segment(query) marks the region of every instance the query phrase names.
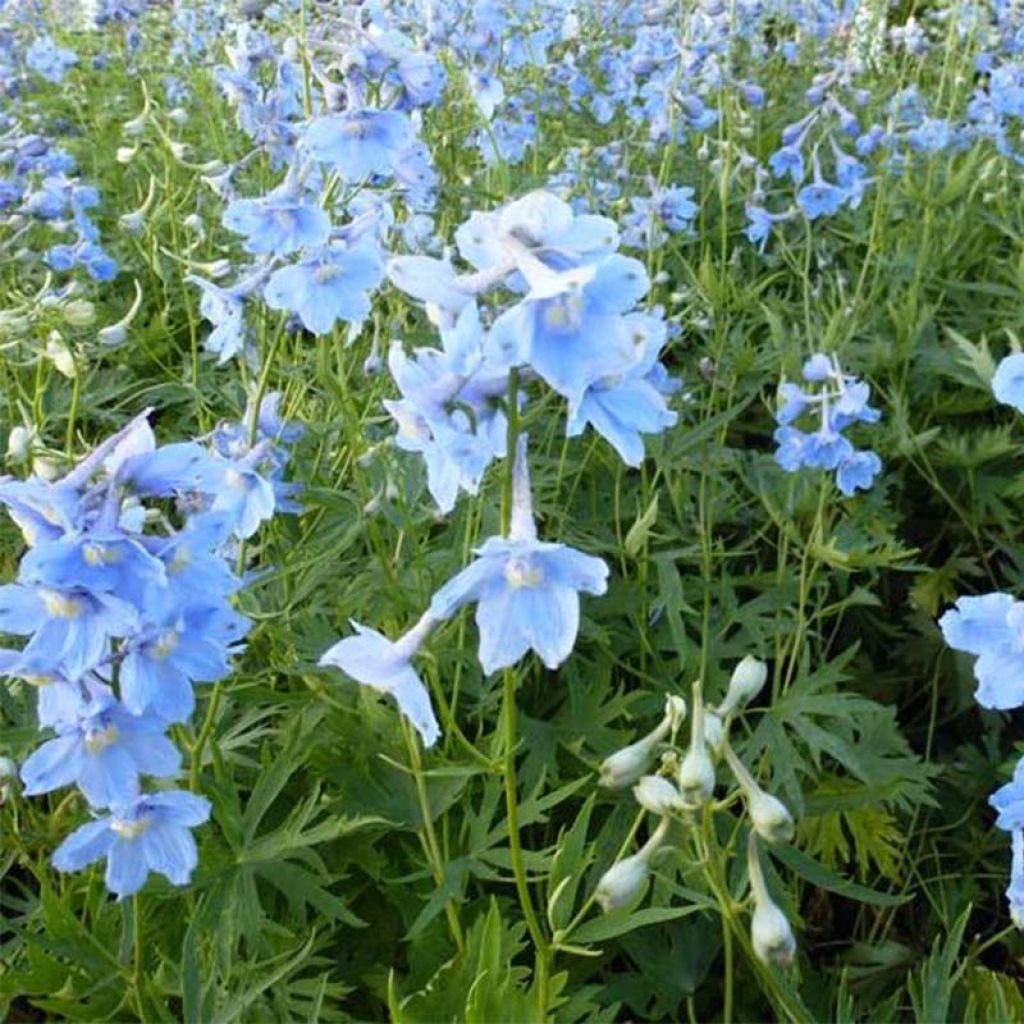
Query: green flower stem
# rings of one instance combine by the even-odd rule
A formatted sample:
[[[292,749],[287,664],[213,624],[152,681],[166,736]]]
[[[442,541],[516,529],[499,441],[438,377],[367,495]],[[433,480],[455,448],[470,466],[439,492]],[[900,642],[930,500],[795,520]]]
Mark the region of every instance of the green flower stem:
[[[423,824],[420,836],[423,848],[430,864],[436,885],[440,888],[444,882],[444,861],[433,823],[418,744],[418,739],[413,734],[406,720],[402,718],[401,725],[410,760],[410,766],[415,782],[418,803]],[[464,935],[457,909],[452,899],[445,901],[445,912],[452,938],[460,953],[465,949]]]

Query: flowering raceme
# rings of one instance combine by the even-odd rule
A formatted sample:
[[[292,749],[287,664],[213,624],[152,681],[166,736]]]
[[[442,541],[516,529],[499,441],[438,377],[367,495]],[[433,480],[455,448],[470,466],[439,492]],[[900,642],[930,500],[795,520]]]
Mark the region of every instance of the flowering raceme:
[[[85,825],[65,841],[53,860],[58,869],[74,870],[106,855],[108,888],[122,897],[140,889],[150,869],[165,874],[174,884],[186,883],[196,862],[195,844],[188,830],[206,819],[210,806],[200,797],[173,791],[143,792],[143,778],[172,778],[180,768],[181,754],[165,733],[171,724],[187,722],[194,708],[194,684],[226,678],[250,623],[230,606],[231,596],[244,584],[232,568],[235,539],[249,536],[264,518],[291,507],[289,486],[280,479],[288,456],[281,444],[297,438],[296,428],[280,421],[275,394],[247,414],[247,427],[224,425],[212,433],[209,446],[194,442],[157,446],[144,413],[56,481],[0,479],[0,497],[28,544],[16,582],[0,587],[0,631],[29,638],[22,650],[0,650],[0,672],[36,686],[39,727],[55,731],[20,767],[27,796],[76,785],[92,809],[110,809],[111,816]],[[178,528],[166,513],[145,505],[152,498],[176,499]]]
[[[818,386],[814,391],[789,382],[783,383],[779,390],[780,406],[776,414],[778,425],[773,437],[778,445],[774,459],[785,470],[793,472],[805,467],[834,471],[836,483],[841,493],[849,497],[859,489],[869,490],[882,467],[881,459],[872,450],[858,450],[842,432],[856,422],[871,424],[879,420],[880,412],[869,404],[870,389],[868,384],[842,372],[837,359],[818,353],[805,362],[802,373],[805,383]],[[818,430],[807,432],[791,425],[806,414],[818,416]]]
[[[394,257],[387,274],[397,287],[421,301],[441,335],[441,348],[419,347],[409,354],[396,342],[387,361],[402,397],[384,403],[399,427],[397,446],[424,455],[429,491],[443,513],[454,508],[460,491],[476,494],[492,461],[505,458],[512,501],[507,533],[486,539],[475,551],[475,559],[432,595],[429,611],[397,642],[356,623],[357,635],[339,641],[320,660],[364,684],[392,696],[429,746],[439,733],[426,690],[410,663],[431,630],[466,605],[475,603],[481,668],[487,674],[510,667],[532,650],[548,669],[556,669],[568,658],[576,642],[580,619],[580,594],[604,594],[609,570],[602,560],[555,541],[540,541],[533,516],[525,435],[518,433],[519,416],[528,406],[528,386],[543,383],[568,401],[567,434],[575,437],[589,425],[606,438],[628,465],[639,465],[644,455],[642,435],[659,433],[676,421],[665,400],[676,388],[659,359],[668,333],[659,313],[634,309],[650,286],[642,263],[616,253],[620,236],[612,220],[577,212],[550,192],[534,192],[490,213],[475,212],[455,233],[460,254],[475,269],[461,274],[448,260],[415,255]],[[487,300],[498,289],[521,297],[509,307],[495,309]]]

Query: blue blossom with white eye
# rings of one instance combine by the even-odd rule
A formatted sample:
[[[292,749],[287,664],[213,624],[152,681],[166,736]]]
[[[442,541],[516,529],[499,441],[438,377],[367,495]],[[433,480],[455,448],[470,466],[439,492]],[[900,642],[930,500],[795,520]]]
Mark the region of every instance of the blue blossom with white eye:
[[[23,763],[21,773],[25,795],[39,795],[75,783],[93,807],[102,808],[131,801],[138,795],[140,775],[171,776],[179,770],[181,753],[164,734],[166,723],[154,715],[132,715],[110,694],[93,699],[81,709],[77,721],[58,723],[57,737],[44,743]]]
[[[368,293],[380,284],[384,276],[384,260],[375,243],[368,242],[351,247],[330,246],[308,251],[298,263],[275,270],[264,287],[264,296],[270,309],[291,311],[298,315],[306,329],[315,334],[326,334],[338,322],[359,323],[369,315],[371,307]]]
[[[340,640],[321,656],[319,665],[336,667],[360,683],[394,698],[400,711],[418,731],[426,747],[433,747],[440,735],[440,728],[436,720],[428,691],[410,662],[434,626],[434,618],[427,612],[415,626],[396,641],[391,641],[378,632],[353,621],[356,635]]]
[[[357,183],[376,175],[390,175],[401,152],[414,143],[414,132],[408,116],[397,111],[364,108],[316,118],[309,126],[303,140],[307,150],[316,160],[330,164],[347,182]]]
[[[319,206],[304,197],[294,182],[286,180],[283,184],[264,196],[252,199],[236,199],[224,210],[223,223],[229,229],[245,236],[244,248],[250,253],[286,255],[304,247],[322,246],[329,237],[331,226],[329,215]]]
[[[556,669],[572,652],[579,626],[579,593],[602,595],[607,587],[608,568],[602,560],[562,544],[539,542],[532,513],[524,439],[517,454],[512,522],[508,537],[491,537],[476,552],[476,559],[433,595],[429,613],[437,620],[449,619],[464,604],[475,603],[479,640],[479,658],[485,674],[513,665],[532,649],[549,669]]]
[[[880,417],[880,412],[869,404],[870,388],[866,383],[842,372],[835,358],[818,352],[805,362],[802,373],[804,380],[819,387],[812,392],[788,381],[780,386],[776,420],[779,425],[773,435],[777,445],[775,460],[785,471],[794,472],[805,467],[835,471],[837,488],[846,496],[851,496],[858,490],[869,490],[882,468],[881,458],[872,450],[858,450],[842,432],[855,423],[876,423]],[[806,431],[794,425],[800,418],[817,415],[817,430]]]
[[[113,808],[109,816],[86,823],[65,839],[53,854],[53,864],[60,872],[78,871],[103,858],[107,860],[105,879],[107,888],[121,899],[134,894],[142,888],[150,872],[162,874],[175,886],[187,885],[198,862],[198,850],[191,830],[208,820],[211,808],[210,802],[203,797],[181,790],[167,790],[144,795]]]

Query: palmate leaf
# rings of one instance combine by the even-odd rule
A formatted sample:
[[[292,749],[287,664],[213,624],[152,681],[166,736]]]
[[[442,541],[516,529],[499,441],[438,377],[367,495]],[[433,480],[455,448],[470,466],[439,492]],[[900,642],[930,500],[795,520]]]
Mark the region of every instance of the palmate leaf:
[[[501,914],[496,900],[492,898],[486,912],[480,915],[468,931],[464,950],[441,967],[420,991],[401,997],[398,992],[398,985],[393,978],[389,998],[389,1011],[395,1024],[509,1024],[534,1019],[536,1007],[526,982],[529,973],[526,968],[512,965],[514,959],[524,948],[525,923],[508,925]]]
[[[875,796],[874,804],[907,809],[918,803],[930,801],[930,780],[938,771],[913,754],[896,725],[895,711],[855,692],[838,688],[858,648],[854,645],[837,658],[812,673],[801,670],[787,691],[766,710],[744,749],[753,763],[762,757],[791,806],[802,815],[806,808],[803,780],[819,780],[824,772],[846,771]]]

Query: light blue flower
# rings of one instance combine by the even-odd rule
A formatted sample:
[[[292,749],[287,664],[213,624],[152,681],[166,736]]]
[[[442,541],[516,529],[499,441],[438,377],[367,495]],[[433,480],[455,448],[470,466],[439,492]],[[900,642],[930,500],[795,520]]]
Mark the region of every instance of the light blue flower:
[[[556,669],[572,652],[579,626],[579,593],[603,594],[607,587],[608,568],[602,560],[560,543],[539,542],[533,520],[525,455],[525,438],[521,437],[515,470],[514,507],[509,537],[490,537],[475,553],[477,558],[433,595],[429,613],[437,620],[449,619],[464,604],[476,603],[476,621],[480,636],[479,659],[486,674],[513,665],[532,648],[548,669]]]
[[[308,127],[304,141],[306,147],[317,160],[331,164],[347,182],[357,183],[374,175],[391,175],[400,152],[416,141],[412,126],[407,116],[397,111],[365,108],[358,110],[316,118]]]
[[[44,794],[73,783],[77,785],[92,806],[98,808],[131,802],[138,795],[140,774],[166,777],[175,774],[180,767],[181,753],[163,733],[166,724],[156,716],[130,714],[108,693],[92,700],[82,708],[77,721],[59,724],[57,737],[41,745],[22,765],[21,773],[26,795]]]
[[[560,543],[546,543],[535,540],[492,537],[476,550],[477,559],[434,594],[430,607],[435,618],[446,619],[465,603],[477,603],[476,620],[480,636],[479,659],[486,674],[512,665],[532,648],[549,669],[555,669],[569,656],[575,643],[579,622],[579,592],[597,595],[605,593],[608,570],[603,561]]]
[[[999,813],[995,823],[998,828],[1008,831],[1024,831],[1024,758],[1016,766],[1012,779],[990,796],[989,804]]]
[[[105,883],[108,889],[122,899],[139,891],[151,871],[163,875],[174,885],[181,886],[188,883],[198,861],[197,847],[190,830],[209,819],[211,805],[205,798],[180,790],[168,790],[142,796],[131,802],[115,807],[111,815],[85,824],[65,839],[53,854],[53,866],[61,871],[77,871],[103,858],[107,859]]]
[[[873,485],[875,478],[882,468],[882,462],[880,458],[875,452],[868,450],[855,452],[841,462],[836,470],[836,484],[841,493],[847,496],[851,496],[858,490],[869,490]]]
[[[250,253],[285,255],[304,247],[321,246],[327,241],[331,228],[330,218],[322,208],[303,199],[297,188],[287,182],[263,197],[251,199],[237,199],[226,208],[223,215],[223,224],[231,230],[247,237],[243,247]]]
[[[298,263],[278,269],[271,276],[264,289],[264,296],[270,309],[291,311],[297,314],[306,329],[315,334],[326,334],[338,322],[360,323],[369,315],[371,305],[368,292],[380,285],[384,275],[384,261],[377,246],[371,242],[351,247],[326,247],[308,252]]]
[[[1024,412],[1024,353],[1015,353],[1003,358],[997,367],[992,379],[992,388],[994,396],[1001,404],[1010,405],[1018,411]]]
[[[974,698],[984,707],[1003,710],[1024,706],[1024,602],[1017,601],[1009,594],[994,592],[980,596],[959,598],[954,607],[941,617],[939,624],[947,644],[952,648],[977,656],[973,672],[979,684]]]
[[[391,641],[377,631],[352,621],[356,635],[339,640],[320,658],[319,665],[337,667],[361,684],[394,697],[400,711],[418,731],[426,747],[433,747],[441,733],[436,720],[428,691],[410,662],[435,622],[428,613],[410,630],[396,641]]]

